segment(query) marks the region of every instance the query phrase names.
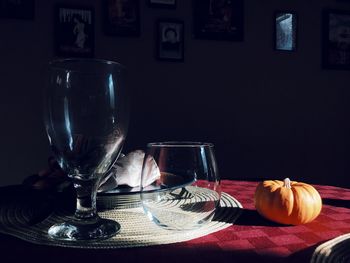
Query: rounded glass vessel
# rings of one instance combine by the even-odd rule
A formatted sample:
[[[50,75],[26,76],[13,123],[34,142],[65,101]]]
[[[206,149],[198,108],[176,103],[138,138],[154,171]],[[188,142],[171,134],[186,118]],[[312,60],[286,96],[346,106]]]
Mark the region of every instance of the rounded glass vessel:
[[[221,195],[220,182],[214,151],[214,147],[212,143],[190,142],[161,142],[157,143],[148,143],[142,170],[141,181],[141,199],[143,208],[149,219],[158,225],[164,228],[174,230],[191,230],[201,226],[212,219],[219,204]]]

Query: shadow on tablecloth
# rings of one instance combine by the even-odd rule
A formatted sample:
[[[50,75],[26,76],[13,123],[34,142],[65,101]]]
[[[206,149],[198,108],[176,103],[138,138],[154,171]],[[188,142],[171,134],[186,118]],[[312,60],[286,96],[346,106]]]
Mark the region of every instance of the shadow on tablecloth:
[[[350,209],[350,200],[338,199],[324,198],[322,199],[323,205],[329,205],[337,207],[341,207]]]
[[[235,225],[254,226],[258,226],[281,227],[286,225],[279,224],[266,219],[259,214],[256,210],[246,209],[245,210],[243,207],[241,216],[236,220]]]

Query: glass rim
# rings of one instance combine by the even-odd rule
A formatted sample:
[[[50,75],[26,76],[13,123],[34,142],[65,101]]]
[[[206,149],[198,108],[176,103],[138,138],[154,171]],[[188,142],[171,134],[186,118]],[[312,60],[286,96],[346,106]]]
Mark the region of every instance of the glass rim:
[[[65,71],[74,72],[83,72],[83,70],[75,69],[70,69],[64,66],[65,65],[70,63],[83,62],[92,62],[97,64],[97,63],[106,65],[110,65],[117,66],[123,69],[127,68],[122,64],[118,62],[110,60],[103,59],[89,58],[63,58],[61,59],[56,59],[49,61],[48,66],[52,69]]]
[[[175,147],[191,147],[195,148],[202,147],[208,147],[213,148],[215,144],[207,142],[191,141],[165,141],[163,142],[152,142],[147,144],[147,147],[170,147],[168,148]]]

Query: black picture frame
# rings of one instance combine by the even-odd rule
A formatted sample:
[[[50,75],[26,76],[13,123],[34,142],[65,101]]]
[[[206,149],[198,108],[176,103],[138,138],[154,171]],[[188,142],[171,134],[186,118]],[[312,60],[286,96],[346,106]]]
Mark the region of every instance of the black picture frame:
[[[35,14],[35,0],[20,0],[16,1],[6,0],[0,0],[0,18],[3,19],[17,19],[30,20],[34,20]]]
[[[292,52],[297,50],[297,39],[298,17],[296,12],[292,11],[276,11],[274,17],[274,49],[280,51],[292,51]]]
[[[350,70],[350,10],[344,10],[324,9],[322,17],[322,68],[329,69]]]
[[[165,61],[184,62],[184,21],[176,19],[158,19],[156,22],[156,58],[159,60]]]
[[[91,7],[81,7],[60,5],[55,7],[54,16],[54,29],[55,51],[55,55],[62,57],[94,57],[95,37],[95,24],[94,9]]]
[[[108,0],[103,0],[103,32],[108,36],[138,37],[140,34],[140,5],[139,0],[122,0],[118,1]]]
[[[158,8],[175,9],[176,9],[177,3],[177,1],[175,0],[148,0],[147,2],[149,7]]]
[[[244,41],[244,0],[193,0],[193,12],[194,38],[200,39],[238,41]]]

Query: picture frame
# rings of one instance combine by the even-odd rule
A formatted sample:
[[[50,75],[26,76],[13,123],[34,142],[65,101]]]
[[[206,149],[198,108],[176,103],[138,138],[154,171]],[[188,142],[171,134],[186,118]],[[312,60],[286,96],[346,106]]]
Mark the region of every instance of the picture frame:
[[[159,8],[176,9],[177,1],[175,0],[148,0],[147,2],[149,7]]]
[[[63,6],[56,6],[54,14],[54,32],[55,52],[57,56],[66,57],[94,57],[95,37],[95,24],[94,9],[89,7]]]
[[[105,35],[112,36],[135,37],[140,36],[140,5],[139,0],[121,0],[117,1],[113,0],[103,0],[103,30]]]
[[[243,41],[244,37],[244,0],[193,0],[193,13],[194,37],[198,39],[220,40],[237,41]]]
[[[350,70],[350,11],[342,10],[327,9],[323,11],[322,20],[322,68],[329,69]]]
[[[180,62],[184,62],[184,21],[175,19],[159,19],[156,23],[156,57],[158,60]]]
[[[280,51],[296,51],[297,47],[297,36],[298,18],[296,12],[290,11],[276,11],[274,17],[274,49]]]
[[[20,0],[16,1],[10,0],[0,0],[0,18],[11,19],[13,19],[34,20],[35,14],[35,0]]]

